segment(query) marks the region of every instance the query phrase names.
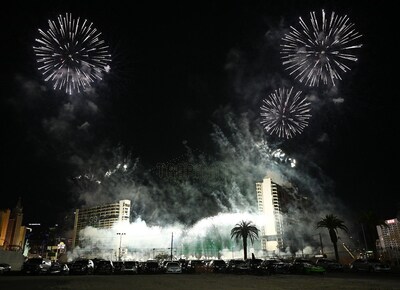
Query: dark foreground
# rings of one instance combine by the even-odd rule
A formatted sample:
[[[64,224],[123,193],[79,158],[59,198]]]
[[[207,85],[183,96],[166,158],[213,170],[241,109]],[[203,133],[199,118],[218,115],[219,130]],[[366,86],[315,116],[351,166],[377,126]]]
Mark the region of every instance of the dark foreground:
[[[299,290],[308,289],[394,289],[400,289],[400,276],[387,273],[358,274],[342,273],[328,273],[325,275],[284,275],[262,276],[217,274],[195,274],[191,275],[181,274],[174,274],[117,276],[113,275],[55,276],[38,276],[0,275],[0,290],[89,290],[93,289],[100,290],[123,290],[127,289],[132,290],[145,290],[149,289],[170,290],[231,290],[270,289],[274,290],[285,289],[295,289]]]

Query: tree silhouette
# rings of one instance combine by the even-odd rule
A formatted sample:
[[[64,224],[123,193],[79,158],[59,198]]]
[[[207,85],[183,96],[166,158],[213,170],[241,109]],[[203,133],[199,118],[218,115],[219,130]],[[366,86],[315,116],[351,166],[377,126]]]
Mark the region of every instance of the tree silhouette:
[[[243,242],[244,258],[246,261],[247,257],[247,239],[249,238],[252,244],[256,238],[257,239],[258,239],[258,235],[259,229],[250,221],[246,221],[242,220],[242,221],[236,224],[234,228],[232,228],[231,233],[231,238],[234,238],[238,243],[241,239]]]
[[[341,220],[332,214],[328,214],[324,218],[317,222],[317,228],[324,228],[328,229],[331,241],[332,241],[334,247],[335,255],[336,260],[339,262],[339,257],[337,245],[338,237],[337,238],[338,229],[344,230],[346,233],[349,229],[344,225],[344,221]]]

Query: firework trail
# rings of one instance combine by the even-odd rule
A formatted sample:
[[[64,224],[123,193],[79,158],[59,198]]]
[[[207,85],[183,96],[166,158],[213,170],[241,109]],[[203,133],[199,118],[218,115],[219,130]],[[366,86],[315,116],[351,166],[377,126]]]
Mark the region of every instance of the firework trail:
[[[71,256],[87,255],[97,249],[104,255],[96,253],[97,257],[108,258],[113,251],[117,253],[120,241],[115,232],[126,232],[123,247],[128,249],[125,259],[147,259],[155,255],[152,249],[170,247],[171,231],[180,253],[186,256],[193,254],[208,257],[220,255],[225,258],[231,258],[234,251],[236,257],[242,256],[239,245],[235,245],[230,236],[230,230],[238,221],[245,219],[260,224],[255,183],[263,180],[265,176],[271,177],[278,185],[284,188],[293,205],[288,208],[284,218],[291,222],[284,226],[294,252],[298,249],[304,249],[303,244],[294,244],[300,235],[303,241],[310,242],[315,233],[310,224],[315,224],[317,219],[327,213],[341,210],[341,203],[332,194],[332,184],[319,168],[309,160],[298,162],[279,148],[272,148],[266,141],[262,126],[253,126],[253,120],[246,115],[237,115],[229,113],[223,115],[223,120],[219,125],[214,124],[211,136],[214,146],[212,155],[193,153],[193,149],[188,151],[187,161],[191,166],[191,170],[174,182],[167,176],[155,176],[140,165],[138,161],[117,148],[102,150],[90,158],[89,162],[83,162],[85,175],[76,181],[75,185],[80,186],[88,180],[90,187],[84,188],[71,188],[74,193],[78,192],[85,206],[95,206],[102,203],[108,203],[123,199],[131,200],[131,211],[132,223],[125,225],[123,229],[97,229],[89,227],[81,232],[80,237],[85,241],[80,249],[75,249]],[[312,211],[319,214],[311,215],[304,212],[302,204],[306,199]],[[254,247],[260,247],[260,243],[255,243]]]
[[[308,120],[311,116],[310,111],[311,110],[310,103],[305,100],[307,99],[301,96],[302,91],[293,92],[293,87],[290,89],[280,88],[269,95],[268,98],[264,99],[261,108],[261,123],[268,134],[275,134],[280,137],[291,138],[295,135],[301,133],[308,124]]]
[[[80,18],[74,19],[71,14],[66,13],[65,17],[59,15],[58,22],[50,20],[48,21],[49,27],[47,31],[39,30],[41,38],[35,39],[38,46],[33,46],[39,66],[39,70],[43,75],[46,82],[51,82],[54,90],[64,90],[69,94],[78,93],[91,86],[97,80],[102,80],[103,72],[108,72],[110,68],[111,56],[108,52],[108,47],[103,40],[100,39],[101,33],[97,29],[93,27],[93,23],[89,23],[86,19],[82,21]]]
[[[341,203],[333,196],[330,181],[324,177],[319,167],[301,162],[297,168],[289,166],[294,160],[279,148],[272,149],[264,139],[264,132],[261,126],[252,126],[253,121],[244,116],[233,115],[229,113],[223,116],[225,123],[214,126],[212,136],[215,146],[212,157],[191,155],[187,158],[192,165],[192,170],[185,180],[180,179],[176,182],[140,173],[141,167],[117,150],[110,150],[115,154],[111,159],[107,153],[105,160],[99,160],[102,154],[94,159],[100,162],[90,163],[91,167],[98,163],[101,170],[94,171],[98,177],[90,179],[103,181],[93,191],[83,197],[93,206],[103,202],[114,202],[121,199],[130,199],[132,223],[111,229],[99,229],[88,227],[81,231],[80,236],[83,242],[81,248],[75,248],[70,257],[94,255],[99,258],[109,259],[112,253],[118,253],[119,243],[117,232],[126,232],[122,247],[126,249],[124,259],[147,259],[155,256],[154,248],[169,254],[171,232],[174,232],[174,242],[177,246],[177,257],[196,258],[218,257],[223,258],[242,257],[241,245],[235,243],[230,237],[230,231],[237,222],[243,219],[252,221],[259,226],[265,223],[264,216],[259,216],[255,183],[263,180],[264,176],[270,176],[286,192],[291,203],[283,215],[288,244],[292,254],[308,245],[317,245],[313,238],[315,231],[310,225],[326,213],[337,212],[341,209]],[[263,256],[260,243],[256,242],[253,249],[256,256]],[[303,207],[304,201],[315,214],[311,215]],[[311,176],[304,170],[310,165]],[[122,164],[128,164],[126,172]],[[107,172],[114,172],[109,178]]]
[[[339,16],[332,12],[330,17],[326,17],[324,9],[322,11],[322,17],[321,21],[318,20],[315,12],[310,12],[310,23],[308,24],[299,16],[299,28],[290,27],[290,32],[284,35],[282,39],[281,50],[283,65],[295,79],[309,86],[319,86],[321,82],[325,85],[334,85],[341,79],[341,74],[350,70],[349,63],[357,61],[357,57],[352,51],[363,46],[356,42],[363,36],[357,32],[347,16]]]

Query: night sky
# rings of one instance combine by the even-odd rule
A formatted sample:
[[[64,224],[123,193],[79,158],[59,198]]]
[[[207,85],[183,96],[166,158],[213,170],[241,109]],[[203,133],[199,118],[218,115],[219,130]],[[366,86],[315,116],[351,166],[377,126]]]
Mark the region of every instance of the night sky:
[[[140,159],[144,167],[150,168],[184,154],[184,143],[197,150],[211,154],[210,135],[213,123],[218,122],[226,111],[253,116],[254,126],[261,126],[257,120],[262,99],[281,83],[297,85],[281,66],[279,51],[279,37],[284,29],[296,24],[299,15],[307,19],[310,11],[326,10],[348,15],[362,36],[363,47],[356,52],[359,59],[343,77],[332,96],[324,95],[323,90],[316,90],[321,96],[309,125],[300,136],[285,140],[266,135],[266,139],[297,159],[316,163],[327,176],[333,180],[336,195],[355,212],[371,209],[384,219],[395,217],[400,200],[395,189],[395,139],[398,135],[394,116],[396,88],[393,73],[395,49],[392,45],[395,35],[396,19],[387,15],[390,8],[378,1],[369,1],[360,6],[344,1],[284,1],[187,1],[182,4],[151,2],[141,3],[131,2],[129,9],[123,1],[113,1],[106,4],[96,1],[40,1],[36,4],[16,1],[3,9],[1,111],[2,121],[1,164],[2,201],[0,208],[13,208],[20,196],[23,202],[26,222],[56,220],[61,213],[71,211],[75,206],[68,180],[76,173],[76,168],[70,165],[71,156],[89,154],[102,146],[122,146]],[[47,28],[47,20],[67,12],[88,19],[103,33],[102,37],[110,46],[112,56],[111,69],[102,82],[95,85],[92,92],[70,97],[61,91],[53,91],[44,81],[38,70],[32,46],[40,28]],[[72,117],[61,115],[67,103],[73,103],[76,109]],[[76,130],[86,123],[90,124],[89,129]]]

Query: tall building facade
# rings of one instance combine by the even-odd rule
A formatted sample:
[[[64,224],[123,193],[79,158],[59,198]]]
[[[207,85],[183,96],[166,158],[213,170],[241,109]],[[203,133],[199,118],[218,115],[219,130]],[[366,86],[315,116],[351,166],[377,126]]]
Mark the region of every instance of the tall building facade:
[[[379,240],[379,245],[382,250],[393,249],[400,249],[400,223],[398,219],[394,218],[395,219],[385,220],[385,222],[386,226],[379,225],[378,224],[377,229]]]
[[[129,221],[130,217],[131,200],[121,200],[117,202],[109,204],[105,204],[89,208],[76,209],[75,214],[74,228],[72,246],[73,248],[79,245],[79,232],[86,227],[90,226],[103,229],[111,228],[117,223],[123,221]]]
[[[263,250],[268,253],[269,252],[279,251],[279,249],[283,248],[283,225],[281,207],[280,200],[280,196],[278,190],[278,185],[272,181],[269,177],[265,176],[262,182],[256,183],[256,187],[258,208],[259,213],[265,216],[265,222],[262,226],[261,231],[261,246]]]

